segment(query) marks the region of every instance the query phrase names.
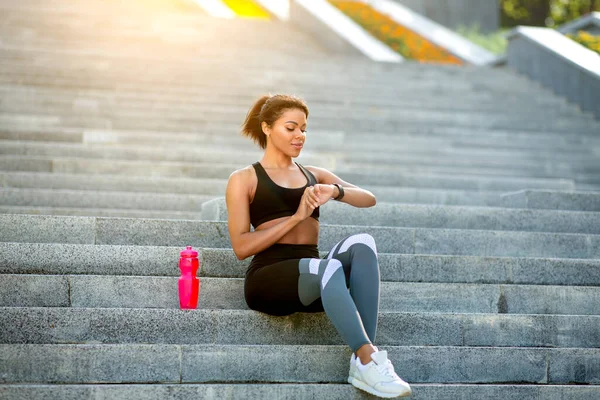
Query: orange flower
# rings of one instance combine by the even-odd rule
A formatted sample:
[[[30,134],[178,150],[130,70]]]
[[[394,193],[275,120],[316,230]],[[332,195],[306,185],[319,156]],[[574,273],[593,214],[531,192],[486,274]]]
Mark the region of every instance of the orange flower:
[[[391,48],[407,58],[413,59],[420,62],[433,61],[440,63],[444,63],[462,65],[462,61],[444,49],[430,42],[421,36],[403,26],[398,24],[389,17],[378,12],[365,3],[337,0],[329,0],[329,2],[338,8],[375,37],[385,43]]]

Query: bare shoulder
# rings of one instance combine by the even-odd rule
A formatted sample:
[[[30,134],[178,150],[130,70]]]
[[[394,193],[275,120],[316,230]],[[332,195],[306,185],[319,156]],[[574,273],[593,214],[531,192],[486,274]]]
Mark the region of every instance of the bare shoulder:
[[[257,179],[256,174],[254,169],[252,165],[236,170],[230,174],[227,185],[227,192],[230,193],[235,194],[236,196],[242,193],[247,193],[250,199],[252,197],[257,183]]]
[[[239,181],[246,181],[250,179],[256,179],[256,174],[254,169],[252,165],[250,165],[243,168],[236,170],[230,174],[229,179],[231,182],[232,180]]]

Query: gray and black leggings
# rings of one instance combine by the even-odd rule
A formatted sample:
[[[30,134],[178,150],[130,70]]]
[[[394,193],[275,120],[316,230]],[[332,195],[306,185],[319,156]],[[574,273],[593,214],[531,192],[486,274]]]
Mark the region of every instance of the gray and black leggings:
[[[244,287],[245,299],[250,309],[278,316],[288,315],[297,312],[325,312],[343,339],[355,352],[364,344],[373,343],[376,334],[379,305],[380,277],[375,241],[370,234],[356,234],[345,238],[335,245],[326,257],[320,259],[317,245],[276,244],[255,256],[247,270]]]

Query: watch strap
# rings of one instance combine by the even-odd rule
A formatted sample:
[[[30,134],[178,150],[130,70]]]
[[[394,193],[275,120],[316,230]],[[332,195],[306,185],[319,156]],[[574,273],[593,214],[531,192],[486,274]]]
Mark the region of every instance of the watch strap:
[[[333,185],[337,187],[339,192],[338,196],[332,200],[340,201],[344,196],[344,190],[342,186],[336,183],[333,183]]]

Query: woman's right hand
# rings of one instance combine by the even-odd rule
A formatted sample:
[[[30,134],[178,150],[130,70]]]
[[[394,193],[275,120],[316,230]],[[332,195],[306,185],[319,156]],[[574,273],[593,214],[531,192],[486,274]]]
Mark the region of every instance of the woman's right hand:
[[[301,222],[311,215],[315,208],[319,207],[319,199],[314,190],[314,185],[306,188],[300,201],[300,203],[296,212],[295,215]]]

